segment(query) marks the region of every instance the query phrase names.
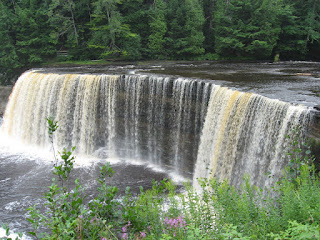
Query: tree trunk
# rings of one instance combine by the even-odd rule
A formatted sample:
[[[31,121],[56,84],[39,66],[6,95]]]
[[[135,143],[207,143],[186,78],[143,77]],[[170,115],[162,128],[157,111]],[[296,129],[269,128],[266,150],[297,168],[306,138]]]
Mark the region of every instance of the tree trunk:
[[[69,10],[71,14],[73,24],[74,32],[76,43],[78,46],[78,35],[76,26],[73,12],[71,2],[73,0],[68,0],[69,6]]]

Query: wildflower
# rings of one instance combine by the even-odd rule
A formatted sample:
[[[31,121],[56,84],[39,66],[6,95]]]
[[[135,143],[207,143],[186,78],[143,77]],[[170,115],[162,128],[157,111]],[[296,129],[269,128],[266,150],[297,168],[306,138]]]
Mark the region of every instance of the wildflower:
[[[180,232],[182,229],[182,232],[186,232],[184,231],[187,230],[187,226],[186,221],[185,221],[183,216],[180,216],[176,218],[172,218],[168,219],[167,216],[164,220],[164,224],[165,222],[166,228],[165,227],[164,231],[166,234],[168,231],[172,233],[173,237],[174,237],[178,236],[176,234]]]
[[[95,217],[91,219],[90,222],[92,224],[97,222],[99,220],[97,219],[99,218]]]
[[[128,234],[127,233],[123,233],[121,239],[128,239]]]
[[[144,239],[146,237],[146,233],[144,232],[140,232],[141,235]]]
[[[127,232],[127,227],[131,225],[132,225],[130,221],[128,221],[128,224],[127,224],[121,228],[122,230],[122,232]]]

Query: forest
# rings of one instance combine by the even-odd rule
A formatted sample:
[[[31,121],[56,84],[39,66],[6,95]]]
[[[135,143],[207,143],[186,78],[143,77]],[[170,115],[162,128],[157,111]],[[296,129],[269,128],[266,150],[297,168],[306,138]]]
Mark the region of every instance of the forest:
[[[297,0],[293,1],[285,0],[0,0],[0,71],[2,79],[7,79],[17,71],[42,64],[51,60],[59,61],[72,60],[95,60],[99,59],[112,60],[217,60],[221,59],[234,60],[320,60],[320,0]]]

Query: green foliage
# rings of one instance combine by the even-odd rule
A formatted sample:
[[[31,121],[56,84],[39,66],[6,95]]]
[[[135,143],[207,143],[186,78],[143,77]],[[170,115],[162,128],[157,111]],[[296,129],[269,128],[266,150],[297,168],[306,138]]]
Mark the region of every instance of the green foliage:
[[[48,133],[51,141],[52,141],[53,135],[53,134],[58,128],[58,122],[56,121],[54,121],[53,117],[49,117],[47,118],[48,128]]]
[[[123,18],[116,4],[121,4],[121,1],[117,0],[99,0],[94,3],[94,11],[93,18],[89,24],[92,32],[92,36],[89,42],[89,47],[97,53],[96,57],[104,59],[104,58],[117,57],[122,55],[131,59],[139,58],[139,53],[135,51],[133,46],[137,47],[140,41],[140,37],[136,34],[131,32],[130,26],[124,23]]]
[[[263,0],[255,1],[252,0],[232,1],[217,0],[217,9],[214,15],[214,21],[216,25],[214,30],[215,34],[215,52],[224,58],[226,56],[251,57],[257,59],[261,58],[263,59],[270,58],[275,47],[281,31],[279,16],[281,13],[283,6],[283,0],[277,0],[267,1]]]
[[[282,30],[277,48],[281,55],[285,59],[292,59],[296,58],[305,59],[309,52],[311,46],[316,45],[319,40],[320,29],[319,18],[320,6],[317,0],[297,1],[294,2],[285,0],[285,11],[281,14]]]
[[[228,225],[237,226],[236,230],[253,239],[260,239],[264,236],[272,231],[279,232],[282,223],[281,221],[280,214],[277,210],[271,199],[263,195],[263,192],[250,184],[247,177],[240,191],[229,185],[227,181],[220,183],[215,180],[211,180],[209,185],[212,189],[213,193],[214,208],[217,213],[216,225],[220,226],[219,234],[224,235],[226,230],[231,226]]]
[[[48,192],[44,194],[44,198],[46,201],[45,205],[48,210],[44,213],[42,213],[34,206],[27,209],[30,216],[27,220],[33,225],[33,231],[28,233],[39,239],[99,239],[105,237],[112,237],[117,239],[111,229],[112,227],[111,222],[114,222],[113,215],[109,214],[116,209],[117,204],[113,203],[115,192],[110,192],[104,183],[105,177],[109,176],[112,171],[108,164],[101,168],[99,182],[101,184],[99,188],[100,195],[92,200],[87,207],[85,204],[85,200],[86,196],[83,193],[84,190],[80,184],[78,179],[75,180],[75,187],[70,191],[58,186],[54,178]],[[44,227],[46,230],[42,231]]]
[[[48,132],[52,147],[55,160],[54,169],[52,174],[57,175],[62,184],[62,188],[63,187],[65,182],[69,177],[70,173],[73,168],[74,161],[74,157],[72,155],[75,149],[75,145],[74,147],[72,147],[71,151],[67,151],[65,147],[61,153],[59,152],[60,157],[63,163],[59,164],[58,165],[58,160],[56,157],[54,145],[54,134],[58,128],[58,122],[53,120],[53,117],[49,117],[47,118],[48,128]]]
[[[166,6],[166,2],[162,0],[156,0],[152,6],[149,12],[149,16],[150,20],[149,24],[150,30],[150,34],[148,38],[148,47],[150,50],[150,57],[156,59],[160,59],[165,57],[165,35],[167,31],[167,24],[165,20]]]
[[[286,168],[287,177],[291,182],[295,182],[295,180],[300,174],[301,168],[302,166],[306,166],[310,168],[311,171],[315,158],[311,153],[311,146],[308,142],[302,141],[301,142],[302,136],[302,127],[298,127],[294,129],[293,130],[291,134],[286,136],[289,141],[289,143],[291,147],[291,152],[287,153],[288,157],[289,155],[289,160],[288,164]]]
[[[50,0],[46,1],[32,0],[2,0],[0,4],[0,76],[1,84],[8,84],[26,69],[54,59],[63,60],[120,59],[128,60],[149,59],[184,59],[191,60],[242,59],[272,59],[276,56],[282,60],[303,60],[308,59],[319,60],[320,46],[320,5],[318,0],[299,0],[295,1],[283,0],[175,0],[126,0]],[[67,52],[67,56],[60,57],[59,51]]]
[[[64,180],[65,182],[68,178],[72,169],[73,169],[74,159],[73,155],[72,157],[72,153],[75,149],[75,147],[74,146],[71,151],[67,151],[65,148],[60,155],[60,156],[63,161],[63,163],[59,165],[55,165],[54,168],[53,174],[57,175],[61,181],[63,186]]]
[[[176,0],[168,2],[168,13],[167,22],[168,27],[167,48],[170,50],[169,55],[171,58],[188,59],[192,59],[204,53],[204,48],[202,47],[204,40],[204,36],[202,31],[202,27],[204,22],[204,17],[203,10],[200,6],[199,2],[197,1],[186,0],[182,2]]]
[[[14,69],[22,66],[21,62],[19,62],[19,58],[16,51],[15,44],[15,34],[13,34],[17,20],[17,18],[15,14],[11,4],[0,1],[0,39],[1,43],[0,48],[0,83],[4,85],[9,84],[11,79],[14,75]]]
[[[111,231],[111,225],[107,224],[107,220],[113,219],[117,203],[114,202],[114,197],[118,190],[114,187],[108,187],[105,182],[107,177],[112,177],[113,171],[108,164],[102,167],[100,171],[100,176],[97,180],[100,185],[98,189],[100,193],[98,197],[94,199],[86,206],[85,201],[86,196],[83,193],[84,190],[80,184],[78,179],[75,180],[75,187],[70,191],[63,185],[69,178],[70,173],[73,168],[74,157],[72,157],[72,153],[76,147],[73,147],[71,152],[64,149],[60,156],[64,163],[58,165],[57,162],[54,166],[53,174],[57,175],[61,181],[61,187],[54,178],[48,192],[44,193],[46,212],[42,214],[35,205],[27,209],[29,216],[27,219],[32,225],[33,229],[29,234],[39,239],[98,239],[111,236],[117,239]],[[58,123],[51,118],[47,118],[48,126],[48,132],[53,144],[53,135],[58,127]]]
[[[237,226],[233,226],[232,224],[226,224],[226,226],[223,226],[221,233],[219,237],[223,239],[232,239],[245,240],[249,240],[253,238],[245,236],[244,235],[244,234],[238,231]]]
[[[274,234],[272,233],[267,236],[269,236],[276,240],[296,239],[303,240],[313,240],[320,239],[320,230],[319,225],[302,224],[297,222],[298,221],[289,221],[289,228],[279,234]]]
[[[129,189],[126,190],[126,196],[124,199],[123,212],[122,217],[125,222],[131,222],[133,230],[138,231],[148,231],[152,230],[154,236],[158,236],[162,232],[161,223],[161,208],[164,201],[164,195],[163,195],[166,190],[165,184],[165,178],[163,181],[159,182],[154,181],[152,189],[145,191],[140,187],[140,193],[137,199],[133,199],[129,193]]]
[[[210,189],[213,202],[214,209],[217,216],[215,220],[218,235],[225,237],[233,231],[235,235],[228,238],[251,239],[315,239],[319,235],[320,209],[320,183],[318,174],[316,174],[313,164],[313,157],[309,155],[309,150],[306,150],[306,155],[301,158],[301,154],[306,148],[306,144],[297,140],[301,139],[300,130],[296,128],[290,136],[291,151],[289,155],[291,160],[287,167],[283,177],[273,189],[274,193],[270,195],[266,190],[259,189],[251,185],[247,176],[240,190],[229,185],[227,181],[219,182],[215,179],[202,181],[202,185],[203,189]]]
[[[48,127],[48,131],[49,137],[51,144],[52,148],[55,161],[55,166],[58,162],[58,159],[57,161],[54,145],[54,137],[53,133],[58,129],[58,126],[57,121],[54,121],[53,117],[48,117],[47,119]]]
[[[117,213],[118,203],[115,199],[116,195],[118,191],[117,187],[109,186],[106,183],[107,177],[112,177],[114,173],[108,162],[107,164],[100,168],[100,175],[98,179],[97,180],[100,185],[98,188],[99,196],[89,203],[89,208],[94,212],[94,216],[92,213],[92,217],[95,217],[109,221],[115,218],[117,218]]]

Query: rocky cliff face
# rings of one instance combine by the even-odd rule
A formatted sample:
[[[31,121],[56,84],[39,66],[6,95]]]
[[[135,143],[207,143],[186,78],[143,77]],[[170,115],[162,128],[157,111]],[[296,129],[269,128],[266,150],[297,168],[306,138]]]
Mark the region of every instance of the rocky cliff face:
[[[0,117],[2,117],[5,111],[6,105],[7,103],[12,90],[12,87],[14,86],[0,86]]]
[[[314,110],[312,111],[313,119],[309,133],[309,136],[319,142],[320,142],[320,105],[316,105],[315,107],[314,105]]]

